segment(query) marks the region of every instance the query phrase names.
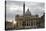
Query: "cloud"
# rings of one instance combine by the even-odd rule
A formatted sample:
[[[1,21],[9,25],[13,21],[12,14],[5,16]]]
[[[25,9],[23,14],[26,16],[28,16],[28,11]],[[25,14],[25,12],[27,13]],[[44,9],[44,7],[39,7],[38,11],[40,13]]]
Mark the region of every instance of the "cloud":
[[[6,6],[6,17],[8,21],[9,17],[11,19],[15,19],[16,14],[22,15],[23,13],[23,2],[21,1],[7,1]],[[25,2],[25,12],[26,12],[28,8],[29,8],[29,9],[32,14],[33,15],[39,14],[37,15],[41,16],[43,15],[43,13],[44,9],[43,11],[44,7],[44,3],[31,2]]]

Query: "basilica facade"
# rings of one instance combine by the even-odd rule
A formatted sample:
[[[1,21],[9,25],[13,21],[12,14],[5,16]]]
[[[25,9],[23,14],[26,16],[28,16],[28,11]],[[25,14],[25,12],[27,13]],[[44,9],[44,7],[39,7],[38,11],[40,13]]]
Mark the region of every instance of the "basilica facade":
[[[39,18],[38,15],[34,16],[32,16],[30,10],[29,12],[29,7],[25,13],[25,2],[23,5],[23,15],[22,16],[16,15],[15,20],[16,21],[17,21],[16,25],[16,29],[22,29],[20,28],[24,29],[22,28],[27,29],[34,28],[38,28],[40,25],[40,23],[39,23],[41,20],[40,16]]]

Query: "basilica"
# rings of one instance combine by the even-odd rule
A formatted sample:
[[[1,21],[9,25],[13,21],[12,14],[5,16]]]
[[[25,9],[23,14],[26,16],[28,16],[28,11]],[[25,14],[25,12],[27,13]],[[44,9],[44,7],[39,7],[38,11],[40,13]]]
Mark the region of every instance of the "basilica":
[[[41,22],[40,23],[41,19],[40,17],[37,16],[39,15],[33,16],[32,17],[30,10],[29,12],[29,7],[25,13],[25,2],[23,5],[23,15],[22,16],[16,15],[15,20],[16,22],[17,20],[16,27],[14,28],[19,29],[28,29],[35,28],[39,28],[40,26],[40,24],[45,24]],[[41,27],[42,27],[42,26],[41,25]],[[44,26],[43,25],[43,27],[44,27]]]

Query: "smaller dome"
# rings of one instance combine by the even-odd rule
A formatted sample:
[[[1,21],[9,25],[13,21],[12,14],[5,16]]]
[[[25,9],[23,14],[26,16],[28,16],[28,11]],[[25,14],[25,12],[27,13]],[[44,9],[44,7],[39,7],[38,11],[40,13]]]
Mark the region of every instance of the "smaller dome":
[[[29,10],[28,8],[25,15],[28,16],[32,15],[31,14],[31,12]]]

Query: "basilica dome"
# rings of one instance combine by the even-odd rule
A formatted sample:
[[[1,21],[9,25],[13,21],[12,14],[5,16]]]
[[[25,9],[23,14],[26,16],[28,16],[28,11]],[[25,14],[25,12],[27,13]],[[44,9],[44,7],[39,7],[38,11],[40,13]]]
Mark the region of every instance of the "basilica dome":
[[[27,16],[31,16],[31,12],[29,10],[29,8],[28,8],[25,14]]]

